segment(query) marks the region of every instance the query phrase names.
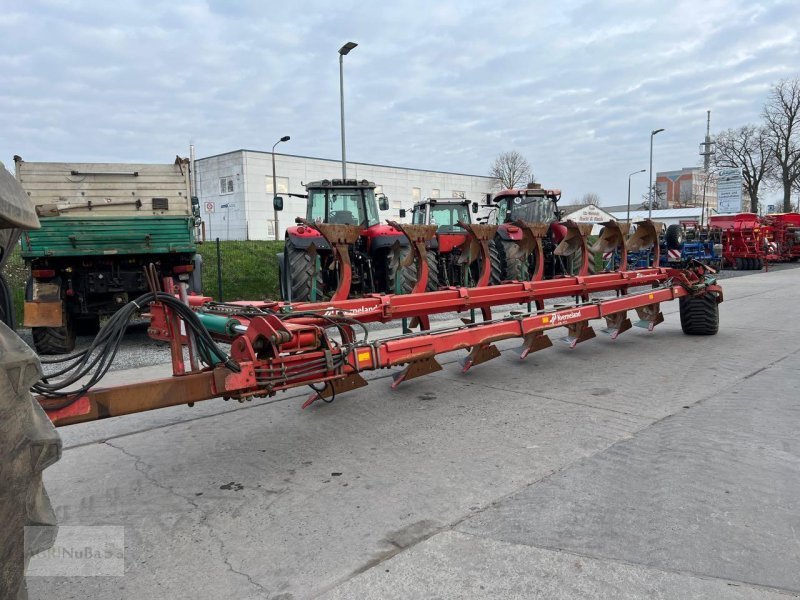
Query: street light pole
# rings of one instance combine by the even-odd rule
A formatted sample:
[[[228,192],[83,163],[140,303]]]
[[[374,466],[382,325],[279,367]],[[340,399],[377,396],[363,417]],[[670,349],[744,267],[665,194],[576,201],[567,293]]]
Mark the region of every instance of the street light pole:
[[[630,224],[630,212],[631,190],[631,179],[632,175],[633,175],[645,172],[645,169],[641,169],[641,170],[628,174],[628,184],[627,205],[627,209],[626,222]]]
[[[343,57],[347,54],[359,44],[352,42],[348,42],[339,49],[340,83],[340,100],[341,122],[341,134],[342,156],[342,180],[346,179],[346,158],[345,135],[344,95],[343,94]]]
[[[289,141],[291,139],[289,135],[281,137],[273,146],[271,154],[272,162],[272,170],[273,192],[273,200],[278,195],[276,183],[275,147],[280,143]],[[274,221],[274,239],[279,241],[278,212],[273,203]]]
[[[662,128],[651,131],[650,144],[650,153],[649,176],[650,179],[649,186],[648,219],[650,219],[652,215],[653,193],[652,169],[653,155],[653,139],[655,135],[665,130]]]

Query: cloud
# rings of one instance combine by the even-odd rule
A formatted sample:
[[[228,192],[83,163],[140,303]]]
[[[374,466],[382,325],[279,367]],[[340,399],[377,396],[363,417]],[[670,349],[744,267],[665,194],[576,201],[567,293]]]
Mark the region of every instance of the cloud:
[[[606,204],[618,203],[626,189],[628,172],[647,166],[650,129],[664,126],[656,147],[654,169],[674,169],[699,163],[698,146],[704,135],[706,109],[711,109],[714,130],[756,121],[770,85],[781,78],[798,76],[800,9],[791,0],[757,4],[728,1],[662,3],[658,2],[427,2],[404,0],[388,3],[302,1],[264,4],[255,0],[77,2],[33,1],[6,6],[0,12],[0,158],[8,162],[14,153],[32,160],[167,161],[195,142],[200,157],[239,148],[268,149],[281,135],[292,135],[285,152],[335,158],[339,155],[338,47],[350,38],[360,44],[345,60],[345,99],[349,156],[352,160],[484,174],[496,153],[515,148],[528,157],[540,181],[562,189],[567,200],[594,190]]]

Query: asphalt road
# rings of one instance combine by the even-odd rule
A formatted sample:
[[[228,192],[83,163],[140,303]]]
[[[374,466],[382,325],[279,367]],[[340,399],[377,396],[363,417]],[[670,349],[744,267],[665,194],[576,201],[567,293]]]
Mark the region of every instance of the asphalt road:
[[[800,594],[800,446],[796,437],[800,418],[800,320],[796,317],[800,269],[785,269],[725,279],[720,333],[710,338],[682,335],[676,305],[664,305],[665,320],[652,334],[635,328],[614,341],[602,336],[570,350],[564,343],[520,361],[513,351],[461,375],[452,354],[441,372],[389,389],[387,372],[374,375],[369,386],[301,412],[299,394],[242,404],[211,401],[61,429],[66,449],[61,460],[45,472],[45,481],[63,525],[123,525],[125,536],[125,577],[29,577],[31,599],[111,598],[782,598]],[[139,380],[166,367],[116,372],[116,380]]]

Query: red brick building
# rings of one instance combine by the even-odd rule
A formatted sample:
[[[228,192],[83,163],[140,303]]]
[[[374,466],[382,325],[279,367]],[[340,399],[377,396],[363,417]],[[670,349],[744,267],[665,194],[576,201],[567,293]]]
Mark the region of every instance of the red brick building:
[[[656,191],[661,208],[702,207],[703,199],[705,193],[705,204],[707,208],[717,208],[717,184],[716,177],[712,174],[707,174],[701,167],[690,167],[675,171],[657,172],[656,177]]]

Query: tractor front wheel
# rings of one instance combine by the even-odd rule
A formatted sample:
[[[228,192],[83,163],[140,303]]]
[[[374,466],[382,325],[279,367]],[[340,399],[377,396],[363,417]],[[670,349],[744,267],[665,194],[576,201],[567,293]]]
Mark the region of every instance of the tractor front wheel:
[[[719,324],[719,312],[717,299],[714,293],[706,293],[699,296],[688,296],[680,298],[679,303],[681,326],[684,333],[688,335],[714,335],[718,332]]]
[[[314,258],[305,250],[294,245],[288,238],[285,243],[285,263],[288,270],[291,293],[291,301],[302,301],[321,300],[323,296],[323,281],[321,269],[317,269]]]

